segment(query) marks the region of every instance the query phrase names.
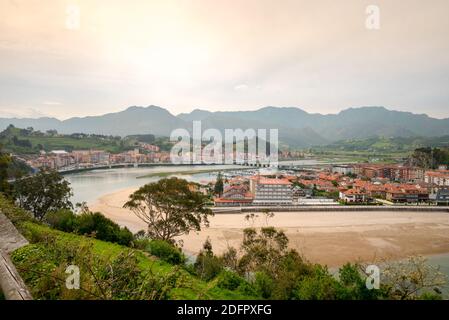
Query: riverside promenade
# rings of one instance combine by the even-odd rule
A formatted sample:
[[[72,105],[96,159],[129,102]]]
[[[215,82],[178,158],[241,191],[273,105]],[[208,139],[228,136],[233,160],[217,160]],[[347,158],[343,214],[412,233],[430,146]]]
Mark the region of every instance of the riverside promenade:
[[[268,210],[272,212],[344,212],[367,211],[373,211],[414,212],[445,212],[449,213],[449,206],[428,206],[422,205],[418,206],[404,205],[389,206],[369,205],[315,205],[303,205],[301,206],[256,206],[234,207],[215,207],[212,209],[215,214],[245,213],[256,212],[260,212]]]

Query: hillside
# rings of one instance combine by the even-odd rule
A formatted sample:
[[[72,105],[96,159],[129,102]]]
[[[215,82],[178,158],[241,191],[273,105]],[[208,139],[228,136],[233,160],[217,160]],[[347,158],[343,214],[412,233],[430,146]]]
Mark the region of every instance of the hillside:
[[[129,248],[112,243],[54,230],[42,225],[28,222],[22,225],[21,230],[31,241],[32,243],[13,252],[12,258],[23,278],[30,288],[35,299],[48,299],[50,293],[45,292],[38,283],[48,281],[46,275],[33,272],[29,267],[32,260],[34,270],[45,270],[58,269],[58,263],[55,259],[53,250],[62,250],[74,247],[82,248],[86,246],[97,259],[113,260],[131,252]],[[218,288],[214,282],[207,283],[190,274],[184,270],[178,270],[175,266],[147,254],[139,250],[132,250],[137,257],[138,273],[151,272],[160,281],[167,281],[175,272],[180,279],[179,284],[167,282],[172,287],[166,288],[166,299],[181,299],[185,300],[204,299],[249,299],[254,297],[241,292]],[[48,244],[45,239],[51,238],[54,244]],[[62,259],[64,255],[60,257],[56,256],[56,259]],[[53,298],[63,298],[57,295]],[[57,286],[59,283],[54,281]]]
[[[197,109],[190,113],[186,113],[175,116],[163,108],[155,106],[147,107],[132,107],[120,112],[91,117],[73,118],[62,121],[50,118],[30,119],[0,119],[0,129],[5,128],[10,124],[23,128],[32,127],[36,130],[44,131],[54,129],[61,133],[68,134],[79,132],[91,134],[126,136],[140,134],[153,134],[159,136],[169,136],[174,129],[183,128],[191,131],[193,120],[202,120],[202,129],[213,128],[221,130],[239,128],[243,129],[274,128],[279,129],[280,143],[293,147],[308,147],[316,145],[325,145],[339,140],[360,139],[375,137],[429,137],[449,135],[449,119],[436,119],[423,114],[416,114],[389,110],[383,107],[366,107],[346,109],[337,114],[312,114],[298,108],[265,107],[254,111],[243,111],[213,112]]]
[[[313,149],[322,150],[346,151],[349,152],[357,151],[376,152],[410,152],[418,148],[425,147],[449,147],[449,136],[443,136],[441,137],[372,137],[364,139],[358,139],[342,140],[331,143],[325,146],[317,146]]]
[[[135,139],[130,139],[124,140],[119,137],[102,136],[81,134],[63,135],[53,132],[42,132],[29,129],[22,129],[10,126],[0,133],[0,143],[5,151],[17,154],[33,154],[41,151],[62,150],[70,151],[76,149],[99,149],[111,152],[119,152],[124,150],[133,148],[135,143]]]

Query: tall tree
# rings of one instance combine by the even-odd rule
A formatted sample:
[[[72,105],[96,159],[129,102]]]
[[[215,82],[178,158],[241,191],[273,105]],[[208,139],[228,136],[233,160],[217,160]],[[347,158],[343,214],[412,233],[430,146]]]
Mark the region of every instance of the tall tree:
[[[224,189],[224,185],[223,178],[221,172],[219,172],[217,176],[217,177],[214,189],[215,194],[219,195],[220,197],[223,193]]]
[[[11,157],[7,154],[2,151],[2,147],[0,144],[0,193],[5,193],[3,194],[9,195],[11,191],[11,187],[8,181],[8,169],[11,163]]]
[[[148,184],[142,187],[130,196],[130,200],[123,207],[128,208],[138,217],[148,225],[148,233],[151,238],[163,240],[173,243],[175,237],[186,234],[193,230],[200,231],[203,224],[209,226],[208,216],[213,214],[211,210],[205,206],[208,200],[203,194],[190,190],[188,182],[183,179],[172,178],[168,179],[162,179],[157,182]]]
[[[64,209],[74,209],[70,199],[73,194],[68,181],[56,171],[52,170],[43,170],[33,176],[24,178],[16,181],[14,185],[14,194],[20,207],[33,213],[34,217],[39,220],[42,220],[48,212]]]

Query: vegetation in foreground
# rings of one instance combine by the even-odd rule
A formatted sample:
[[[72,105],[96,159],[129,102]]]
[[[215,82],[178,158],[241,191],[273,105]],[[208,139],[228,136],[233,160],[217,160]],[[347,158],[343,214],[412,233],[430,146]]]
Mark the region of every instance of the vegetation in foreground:
[[[215,255],[211,244],[208,240],[192,265],[183,254],[175,237],[194,231],[199,231],[206,224],[211,213],[205,206],[207,197],[191,189],[187,181],[175,178],[160,180],[142,187],[132,195],[126,206],[147,223],[148,229],[133,235],[99,213],[92,213],[84,206],[75,214],[65,200],[71,191],[54,172],[44,172],[33,177],[36,181],[35,185],[45,186],[54,179],[59,192],[47,192],[43,190],[37,197],[35,188],[20,188],[15,185],[9,186],[4,190],[13,190],[7,197],[0,195],[0,210],[11,220],[31,243],[13,252],[12,259],[35,299],[269,299],[292,299],[297,300],[320,299],[330,300],[335,299],[442,299],[440,288],[447,280],[438,270],[426,264],[425,259],[414,257],[405,262],[386,264],[379,289],[369,290],[366,285],[368,276],[363,265],[349,263],[340,268],[336,277],[325,266],[311,263],[296,251],[288,248],[288,239],[284,232],[268,225],[273,214],[265,211],[267,226],[260,228],[248,228],[244,230],[243,241],[239,248],[230,248],[222,255]],[[71,290],[66,287],[67,268],[73,265],[79,267],[81,279],[79,289]],[[34,201],[50,204],[46,206],[33,205]]]

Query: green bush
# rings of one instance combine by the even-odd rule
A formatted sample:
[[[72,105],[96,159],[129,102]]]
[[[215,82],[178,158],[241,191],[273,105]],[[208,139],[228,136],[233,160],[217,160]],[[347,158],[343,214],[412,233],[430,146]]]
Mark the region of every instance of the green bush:
[[[51,212],[46,215],[45,220],[49,225],[58,230],[71,233],[76,231],[78,227],[78,220],[76,214],[69,210],[60,210],[55,212]]]
[[[335,300],[337,296],[338,285],[338,281],[328,272],[327,268],[317,265],[312,275],[305,277],[299,281],[297,285],[297,289],[295,292],[295,298],[301,300]]]
[[[134,238],[133,243],[133,247],[136,249],[143,250],[147,250],[145,249],[149,248],[149,247],[151,240],[147,238],[143,239],[138,239]]]
[[[12,201],[7,198],[2,194],[0,192],[0,212],[4,214],[13,224],[17,226],[21,224],[20,223],[28,221],[34,221],[34,219],[30,213],[22,209],[15,206],[12,202]]]
[[[198,276],[205,281],[209,281],[216,277],[223,269],[222,261],[217,257],[213,255],[202,252],[200,252],[195,262],[194,267]]]
[[[150,270],[144,271],[139,266],[138,252],[129,250],[124,250],[114,256],[102,256],[93,251],[93,242],[75,242],[59,241],[55,238],[42,237],[46,239],[42,242],[26,246],[14,251],[11,257],[22,277],[30,289],[34,299],[65,300],[97,299],[108,300],[130,300],[134,299],[151,300],[168,299],[170,291],[178,286],[177,282],[181,275],[176,268],[164,275],[157,275]],[[81,290],[70,290],[65,287],[66,269],[67,265],[77,265],[80,269]]]
[[[266,299],[270,298],[274,289],[275,286],[273,282],[273,278],[263,272],[256,272],[255,274],[254,281],[253,285],[254,285],[256,293],[260,296]]]
[[[219,288],[231,290],[235,290],[241,285],[245,282],[245,280],[237,274],[233,272],[227,270],[223,270],[217,277],[217,285]]]
[[[150,253],[155,256],[160,258],[162,260],[175,265],[184,263],[185,259],[183,254],[180,249],[175,247],[171,244],[165,241],[161,240],[152,240],[149,244],[148,248],[147,248]]]
[[[59,210],[59,211],[48,213],[46,217],[46,222],[52,227],[61,231],[74,233],[82,235],[88,235],[100,240],[121,244],[122,245],[131,246],[134,239],[133,234],[125,227],[123,228],[114,222],[98,212],[94,213],[86,211],[78,215],[69,210]]]
[[[92,235],[96,238],[100,240],[117,243],[123,245],[129,246],[133,239],[133,235],[126,227],[122,228],[117,224],[100,213],[98,212],[93,213],[91,212],[84,212],[77,217],[78,229],[77,230],[79,234],[84,235]]]
[[[232,271],[226,270],[222,270],[217,277],[217,282],[216,286],[221,289],[224,289],[233,291],[237,291],[245,295],[254,296],[258,296],[257,291],[253,285],[249,283],[243,278],[236,273]]]
[[[427,292],[425,293],[424,293],[417,299],[422,300],[443,300],[443,298],[441,294],[436,293]]]

